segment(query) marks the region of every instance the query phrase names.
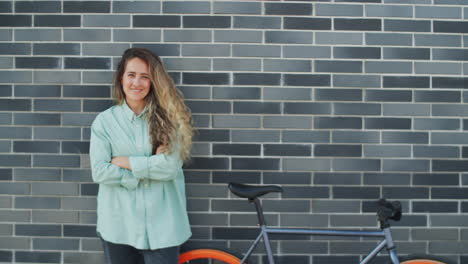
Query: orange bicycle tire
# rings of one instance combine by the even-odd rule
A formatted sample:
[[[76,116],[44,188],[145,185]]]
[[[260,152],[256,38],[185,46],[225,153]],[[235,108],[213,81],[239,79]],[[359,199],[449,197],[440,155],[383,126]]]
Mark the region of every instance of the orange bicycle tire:
[[[229,253],[220,250],[212,249],[195,249],[180,254],[179,259],[179,264],[182,264],[187,262],[188,261],[199,259],[212,259],[221,261],[227,264],[239,264],[241,260],[237,257]]]
[[[446,264],[445,262],[437,261],[438,260],[424,259],[410,259],[412,260],[408,260],[400,262],[400,264]]]

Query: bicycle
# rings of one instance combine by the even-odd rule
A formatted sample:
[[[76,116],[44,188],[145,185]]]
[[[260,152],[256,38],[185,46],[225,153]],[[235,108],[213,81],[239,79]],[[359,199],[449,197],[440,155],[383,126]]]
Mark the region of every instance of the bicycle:
[[[260,186],[235,183],[230,183],[228,186],[231,192],[240,197],[247,198],[249,202],[254,203],[256,210],[260,228],[260,232],[255,240],[244,255],[240,257],[223,250],[205,248],[189,250],[180,254],[179,264],[196,262],[202,260],[211,260],[217,263],[236,264],[245,264],[247,260],[261,240],[263,239],[267,257],[269,264],[274,264],[274,260],[268,234],[312,235],[332,236],[371,237],[379,237],[383,239],[377,245],[365,258],[361,260],[360,264],[367,264],[372,260],[386,247],[391,264],[447,264],[447,261],[439,260],[431,256],[400,258],[398,257],[393,239],[389,220],[399,221],[402,215],[401,205],[399,201],[389,202],[383,199],[379,200],[377,214],[381,231],[360,231],[344,230],[322,229],[271,228],[267,226],[264,217],[262,208],[259,197],[272,192],[282,192],[281,186],[272,185]]]

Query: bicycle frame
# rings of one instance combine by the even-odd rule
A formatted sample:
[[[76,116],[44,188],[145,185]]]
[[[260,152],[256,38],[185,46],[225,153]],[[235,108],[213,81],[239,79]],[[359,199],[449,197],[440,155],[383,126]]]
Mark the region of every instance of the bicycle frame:
[[[271,228],[267,227],[263,214],[262,207],[258,199],[249,200],[255,204],[260,228],[260,233],[247,251],[247,252],[239,264],[244,264],[245,262],[252,253],[261,239],[263,239],[269,263],[270,264],[274,264],[274,261],[270,241],[268,234],[282,234],[305,235],[336,236],[367,237],[380,237],[384,239],[358,264],[367,264],[381,251],[386,248],[393,264],[400,264],[391,233],[390,226],[384,228],[380,231],[361,231],[343,230],[321,229],[305,229],[283,228]]]
[[[390,232],[390,228],[386,228],[381,231],[366,231],[336,230],[314,229],[304,229],[282,228],[269,228],[263,225],[259,234],[256,239],[247,251],[247,252],[239,264],[244,264],[245,262],[252,253],[262,238],[263,238],[264,244],[267,254],[269,264],[274,264],[274,261],[268,234],[282,234],[305,235],[335,236],[369,237],[382,237],[383,239],[359,264],[367,264],[381,251],[386,247],[388,251],[393,264],[399,264],[398,256],[396,252]]]

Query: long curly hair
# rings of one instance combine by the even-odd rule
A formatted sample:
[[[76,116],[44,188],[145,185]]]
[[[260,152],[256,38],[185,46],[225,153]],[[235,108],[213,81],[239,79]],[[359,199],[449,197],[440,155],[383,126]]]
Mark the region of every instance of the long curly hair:
[[[176,87],[172,79],[167,72],[159,56],[146,49],[140,48],[130,48],[125,51],[117,67],[113,80],[113,95],[117,104],[122,105],[125,99],[125,94],[121,82],[127,62],[134,58],[140,58],[148,64],[151,82],[150,90],[147,96],[145,97],[147,110],[145,117],[148,121],[149,125],[149,133],[152,146],[152,153],[156,154],[157,147],[161,145],[165,145],[169,146],[169,153],[173,152],[175,145],[179,147],[181,161],[189,161],[194,131],[192,123],[191,112],[185,104],[183,96]]]

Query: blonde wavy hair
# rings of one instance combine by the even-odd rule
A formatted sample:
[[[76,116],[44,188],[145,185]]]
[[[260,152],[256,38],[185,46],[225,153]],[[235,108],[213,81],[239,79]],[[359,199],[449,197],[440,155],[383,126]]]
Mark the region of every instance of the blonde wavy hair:
[[[151,82],[150,93],[145,97],[147,110],[145,117],[148,121],[149,125],[149,133],[152,146],[152,153],[156,154],[157,147],[161,145],[168,145],[170,154],[176,146],[179,148],[181,160],[185,162],[190,159],[190,153],[194,131],[192,121],[191,112],[185,104],[183,96],[176,87],[172,79],[167,72],[159,56],[146,49],[140,48],[130,48],[125,51],[117,67],[113,80],[113,93],[116,103],[120,105],[124,103],[125,97],[121,81],[127,62],[134,58],[140,58],[148,64]]]

